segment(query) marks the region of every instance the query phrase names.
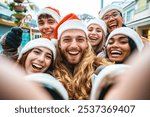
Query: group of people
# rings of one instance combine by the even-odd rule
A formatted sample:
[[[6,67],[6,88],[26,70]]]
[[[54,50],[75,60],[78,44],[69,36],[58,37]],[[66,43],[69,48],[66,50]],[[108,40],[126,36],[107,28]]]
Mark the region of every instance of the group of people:
[[[4,93],[0,93],[0,98],[3,99],[67,99],[75,100],[92,99],[116,99],[111,97],[115,91],[122,92],[116,88],[125,80],[118,82],[118,75],[122,73],[116,71],[124,71],[132,66],[128,60],[133,55],[140,58],[140,56],[136,56],[135,53],[142,54],[144,50],[144,45],[142,40],[138,33],[131,29],[125,26],[123,21],[122,10],[119,6],[110,5],[103,9],[102,9],[99,15],[100,19],[94,19],[90,20],[87,24],[81,21],[77,15],[73,13],[67,15],[62,18],[58,10],[54,8],[50,7],[46,7],[40,10],[40,11],[37,15],[37,22],[39,30],[43,37],[29,41],[20,51],[19,47],[21,43],[23,30],[20,28],[13,28],[7,33],[2,37],[1,42],[3,48],[3,52],[2,54],[5,58],[1,57],[1,62],[4,61],[3,64],[9,68],[10,74],[5,73],[6,71],[6,67],[1,67],[2,71],[5,71],[0,75],[8,82],[4,81],[5,85],[2,85],[0,89]],[[11,82],[12,79],[13,81],[10,87],[16,86],[15,87],[19,86],[20,89],[24,90],[24,94],[18,90],[13,90],[16,88],[7,89]],[[12,63],[9,61],[5,61],[6,57],[14,61]],[[13,73],[11,71],[11,66],[15,66],[12,69],[16,69]],[[15,81],[20,83],[23,82],[23,84],[15,85]],[[11,90],[15,92],[8,95],[5,95],[11,91]],[[18,76],[14,75],[15,71],[18,73]],[[144,79],[148,80],[146,74]],[[114,72],[118,74],[114,76]],[[9,76],[13,77],[10,80]],[[108,75],[112,77],[108,78]],[[33,89],[31,91],[29,87]],[[127,78],[121,78],[124,79],[129,79]],[[32,83],[28,81],[32,81],[33,85]],[[30,94],[33,92],[32,96]],[[16,97],[13,95],[16,94]],[[21,68],[21,72],[19,71]]]

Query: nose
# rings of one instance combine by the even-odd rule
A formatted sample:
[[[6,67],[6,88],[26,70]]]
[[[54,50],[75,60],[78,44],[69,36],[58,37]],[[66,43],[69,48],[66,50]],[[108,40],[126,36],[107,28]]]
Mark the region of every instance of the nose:
[[[117,42],[115,42],[110,46],[116,48],[120,46],[121,45]]]
[[[49,28],[50,27],[46,22],[43,27],[45,28]]]
[[[73,40],[70,44],[70,47],[74,48],[78,47],[78,44],[74,38]]]
[[[96,34],[98,32],[96,30],[92,30],[91,33],[92,34]]]
[[[109,21],[114,20],[114,17],[112,15],[109,17]]]
[[[41,62],[43,62],[45,58],[45,55],[44,54],[40,54],[42,55],[38,56],[38,60]]]

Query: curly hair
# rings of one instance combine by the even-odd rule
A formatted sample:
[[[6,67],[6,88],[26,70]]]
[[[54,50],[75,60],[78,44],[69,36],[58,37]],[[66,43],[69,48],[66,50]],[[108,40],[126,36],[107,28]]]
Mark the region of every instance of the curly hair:
[[[104,47],[106,41],[106,37],[104,31],[102,29],[102,39],[95,49],[94,51],[96,55],[102,51]]]
[[[89,97],[91,90],[92,84],[91,82],[92,76],[95,70],[94,65],[99,66],[99,65],[108,64],[100,58],[97,58],[94,53],[93,54],[92,48],[89,43],[89,47],[84,51],[84,54],[82,58],[80,63],[76,65],[75,69],[74,67],[73,75],[70,71],[65,64],[63,59],[62,58],[61,53],[58,47],[57,48],[57,57],[55,67],[53,73],[53,74],[64,86],[68,92],[70,100],[71,99],[80,99],[78,100],[85,99],[89,99]]]

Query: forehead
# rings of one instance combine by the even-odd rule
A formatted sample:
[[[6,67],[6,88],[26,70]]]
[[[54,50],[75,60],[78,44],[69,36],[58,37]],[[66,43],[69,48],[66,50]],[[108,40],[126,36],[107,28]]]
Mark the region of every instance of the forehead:
[[[47,18],[55,19],[49,14],[42,14],[38,16],[38,19],[46,18],[49,19]]]
[[[111,40],[113,38],[114,39],[123,38],[127,38],[129,37],[123,34],[117,34],[113,36],[112,35]]]
[[[88,28],[91,27],[100,27],[101,29],[101,26],[99,24],[93,23],[89,25]]]
[[[115,12],[120,12],[118,10],[114,9],[113,9],[109,11],[104,14],[104,16],[107,15],[111,14]]]
[[[85,32],[83,30],[79,29],[70,29],[65,31],[64,31],[61,36],[61,37],[64,36],[86,36]]]
[[[51,53],[52,53],[51,49],[47,48],[48,47],[39,46],[34,48],[33,49],[33,50],[37,50],[44,51]]]

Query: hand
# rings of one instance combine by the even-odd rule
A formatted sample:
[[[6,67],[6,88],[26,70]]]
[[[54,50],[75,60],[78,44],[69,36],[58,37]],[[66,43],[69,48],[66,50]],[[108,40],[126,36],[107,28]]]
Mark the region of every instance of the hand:
[[[16,49],[20,46],[22,40],[22,36],[23,30],[22,29],[17,27],[13,27],[10,32],[7,33],[6,37],[6,41],[5,42],[7,46],[8,44],[8,47]]]

